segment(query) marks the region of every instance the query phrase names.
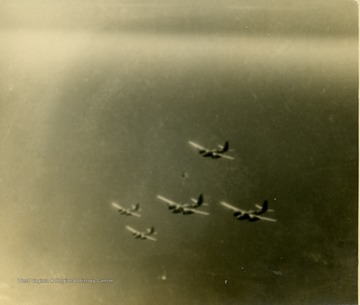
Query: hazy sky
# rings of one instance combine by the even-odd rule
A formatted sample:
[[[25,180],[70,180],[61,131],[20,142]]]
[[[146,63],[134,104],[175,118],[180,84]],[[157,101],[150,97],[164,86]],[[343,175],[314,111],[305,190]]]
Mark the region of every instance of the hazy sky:
[[[204,1],[105,1],[0,0],[0,258],[0,303],[9,305],[78,304],[170,305],[226,304],[265,305],[354,304],[356,297],[358,169],[358,71],[357,6],[354,1],[294,1],[290,0]],[[241,208],[248,209],[268,198],[278,223],[236,221],[218,201],[225,200]],[[157,193],[181,202],[204,192],[210,217],[172,215],[156,197]],[[16,282],[19,277],[113,278],[115,283],[107,285],[23,285]],[[188,144],[189,139],[211,148],[229,139],[236,161],[203,159]],[[141,220],[122,217],[111,206],[112,200],[126,206],[139,201],[143,210]],[[154,224],[158,233],[156,243],[136,240],[125,229],[127,224],[141,231]],[[167,280],[159,280],[165,269]],[[182,178],[183,171],[189,174],[187,179]]]
[[[340,1],[287,1],[279,0],[265,1],[261,0],[255,1],[149,1],[84,1],[86,0],[56,2],[39,0],[28,2],[16,0],[12,1],[6,0],[1,2],[0,23],[1,27],[30,28],[52,28],[72,30],[78,29],[107,30],[143,31],[152,32],[172,32],[237,33],[242,32],[246,34],[252,33],[299,34],[356,35],[357,28],[353,26],[356,21],[357,4],[354,0]]]

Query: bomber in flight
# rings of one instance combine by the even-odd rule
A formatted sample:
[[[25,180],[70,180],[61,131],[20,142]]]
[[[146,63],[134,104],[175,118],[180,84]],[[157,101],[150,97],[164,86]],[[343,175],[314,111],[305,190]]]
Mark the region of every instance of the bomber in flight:
[[[139,239],[144,240],[149,239],[147,240],[157,241],[157,239],[152,236],[149,236],[155,234],[155,228],[153,227],[149,228],[144,232],[140,232],[136,230],[129,226],[126,226],[126,229],[131,232],[135,239]]]
[[[167,204],[170,211],[175,214],[180,213],[184,215],[188,215],[196,213],[196,214],[207,215],[205,216],[210,215],[209,213],[202,211],[197,210],[200,206],[205,205],[206,205],[203,201],[203,196],[204,195],[200,194],[197,200],[195,198],[191,198],[192,202],[191,204],[187,203],[181,204],[183,203],[177,203],[171,200],[160,195],[157,195],[157,198],[161,200]]]
[[[137,203],[131,206],[131,208],[124,208],[117,204],[118,203],[112,202],[112,206],[116,208],[121,215],[132,216],[141,217],[141,215],[135,212],[140,210],[140,205],[141,204]]]
[[[220,204],[234,212],[233,215],[236,219],[241,220],[247,220],[251,222],[257,221],[260,220],[264,220],[274,222],[278,221],[276,219],[260,216],[261,215],[268,211],[274,211],[268,209],[268,202],[269,201],[265,200],[262,206],[258,205],[255,205],[257,209],[255,210],[243,210],[231,205],[230,204],[223,201],[220,202]]]
[[[229,148],[229,141],[225,142],[224,146],[218,144],[218,148],[210,149],[208,149],[192,141],[187,142],[193,147],[197,149],[200,155],[204,157],[209,157],[213,159],[223,158],[231,160],[234,160],[235,158],[231,156],[226,155],[225,153],[231,151]]]

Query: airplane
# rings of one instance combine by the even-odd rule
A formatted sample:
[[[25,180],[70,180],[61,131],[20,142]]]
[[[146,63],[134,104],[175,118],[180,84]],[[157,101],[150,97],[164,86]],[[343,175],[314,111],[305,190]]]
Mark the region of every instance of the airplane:
[[[147,239],[153,241],[157,241],[157,239],[151,236],[149,236],[155,234],[155,228],[153,227],[149,228],[144,232],[140,232],[136,230],[129,226],[126,226],[126,229],[130,231],[136,240],[137,239],[145,240]]]
[[[233,151],[229,149],[229,141],[225,142],[224,146],[220,145],[219,144],[217,149],[208,149],[192,141],[188,141],[189,144],[198,150],[199,154],[204,157],[209,157],[213,159],[223,158],[231,160],[234,160],[235,158],[231,156],[225,155],[226,152],[231,151]]]
[[[268,221],[275,222],[278,220],[271,218],[265,217],[260,215],[265,213],[267,211],[271,211],[273,210],[268,210],[268,203],[266,199],[263,204],[263,206],[255,205],[259,209],[255,210],[248,210],[250,211],[243,210],[233,206],[228,203],[221,201],[220,204],[227,208],[232,210],[234,212],[233,215],[236,219],[241,220],[247,220],[250,222],[258,221],[259,220],[263,220]]]
[[[168,280],[167,279],[167,273],[165,268],[164,267],[162,275],[157,277],[157,279],[164,281]]]
[[[175,214],[180,213],[184,215],[189,215],[194,213],[202,215],[210,215],[209,213],[202,211],[196,209],[202,205],[206,205],[203,201],[203,196],[201,193],[196,201],[195,197],[191,199],[193,203],[191,204],[186,203],[184,204],[177,203],[171,200],[160,195],[157,195],[157,198],[161,200],[167,204],[170,211]]]
[[[141,215],[135,212],[140,210],[140,205],[139,203],[135,203],[137,204],[131,206],[131,208],[128,208],[126,209],[117,204],[118,203],[112,202],[112,206],[116,208],[121,215],[132,216],[141,217]]]

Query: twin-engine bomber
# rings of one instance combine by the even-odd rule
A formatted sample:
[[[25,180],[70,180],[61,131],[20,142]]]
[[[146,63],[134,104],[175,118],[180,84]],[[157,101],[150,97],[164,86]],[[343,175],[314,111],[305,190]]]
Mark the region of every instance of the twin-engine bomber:
[[[142,217],[141,216],[141,215],[135,212],[140,210],[140,205],[141,204],[137,203],[131,206],[131,208],[124,208],[122,207],[118,204],[114,202],[112,202],[112,206],[116,208],[121,215],[130,216]]]
[[[257,205],[255,205],[257,209],[255,210],[243,210],[223,201],[220,202],[220,204],[234,212],[233,215],[236,219],[241,220],[247,220],[251,222],[262,220],[274,222],[278,221],[276,219],[260,216],[261,215],[268,211],[272,213],[273,210],[268,209],[268,202],[266,199],[263,203],[263,206]]]
[[[224,159],[234,160],[235,158],[231,156],[225,155],[226,152],[232,151],[229,147],[229,141],[225,142],[224,146],[218,144],[218,148],[210,149],[208,149],[192,141],[187,142],[192,146],[197,149],[200,155],[204,157],[209,157],[213,159],[226,158]]]
[[[136,230],[129,226],[126,226],[126,229],[130,231],[136,240],[137,239],[146,240],[157,241],[157,239],[152,236],[149,236],[155,234],[155,229],[154,227],[148,228],[145,232],[141,232]]]
[[[210,214],[206,212],[197,210],[200,206],[205,205],[206,205],[203,201],[203,196],[204,195],[200,194],[197,200],[193,198],[191,199],[193,203],[191,204],[187,203],[181,204],[183,203],[177,203],[171,200],[160,195],[157,195],[157,198],[164,202],[168,205],[168,209],[173,213],[176,214],[180,213],[184,215],[197,214],[209,216]]]

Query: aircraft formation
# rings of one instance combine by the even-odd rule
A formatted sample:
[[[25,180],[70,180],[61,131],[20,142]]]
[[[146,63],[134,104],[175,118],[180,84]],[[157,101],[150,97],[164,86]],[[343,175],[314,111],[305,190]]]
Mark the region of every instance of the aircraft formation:
[[[184,203],[178,203],[162,195],[156,195],[157,199],[166,204],[166,206],[171,213],[176,214],[187,215],[196,214],[204,216],[208,216],[211,214],[199,208],[209,205],[204,202],[204,195],[200,194],[197,199],[195,198],[191,198],[190,202]],[[220,201],[220,205],[232,211],[232,216],[238,220],[246,220],[250,222],[255,222],[260,220],[272,222],[276,222],[276,219],[263,216],[265,213],[274,211],[268,207],[268,200],[264,200],[262,205],[256,204],[254,209],[250,210],[243,210],[224,201]],[[196,149],[201,156],[205,158],[218,159],[222,158],[230,160],[236,160],[233,156],[226,154],[233,151],[230,147],[229,141],[225,141],[224,145],[220,145],[216,148],[210,149],[204,147],[192,141],[187,141],[191,146]],[[143,232],[137,230],[129,226],[125,226],[126,230],[132,234],[135,239],[157,241],[157,239],[152,235],[156,234],[154,225],[148,228]],[[142,217],[139,213],[141,211],[139,202],[127,208],[125,208],[114,202],[112,202],[112,206],[117,209],[120,215],[129,216]]]

